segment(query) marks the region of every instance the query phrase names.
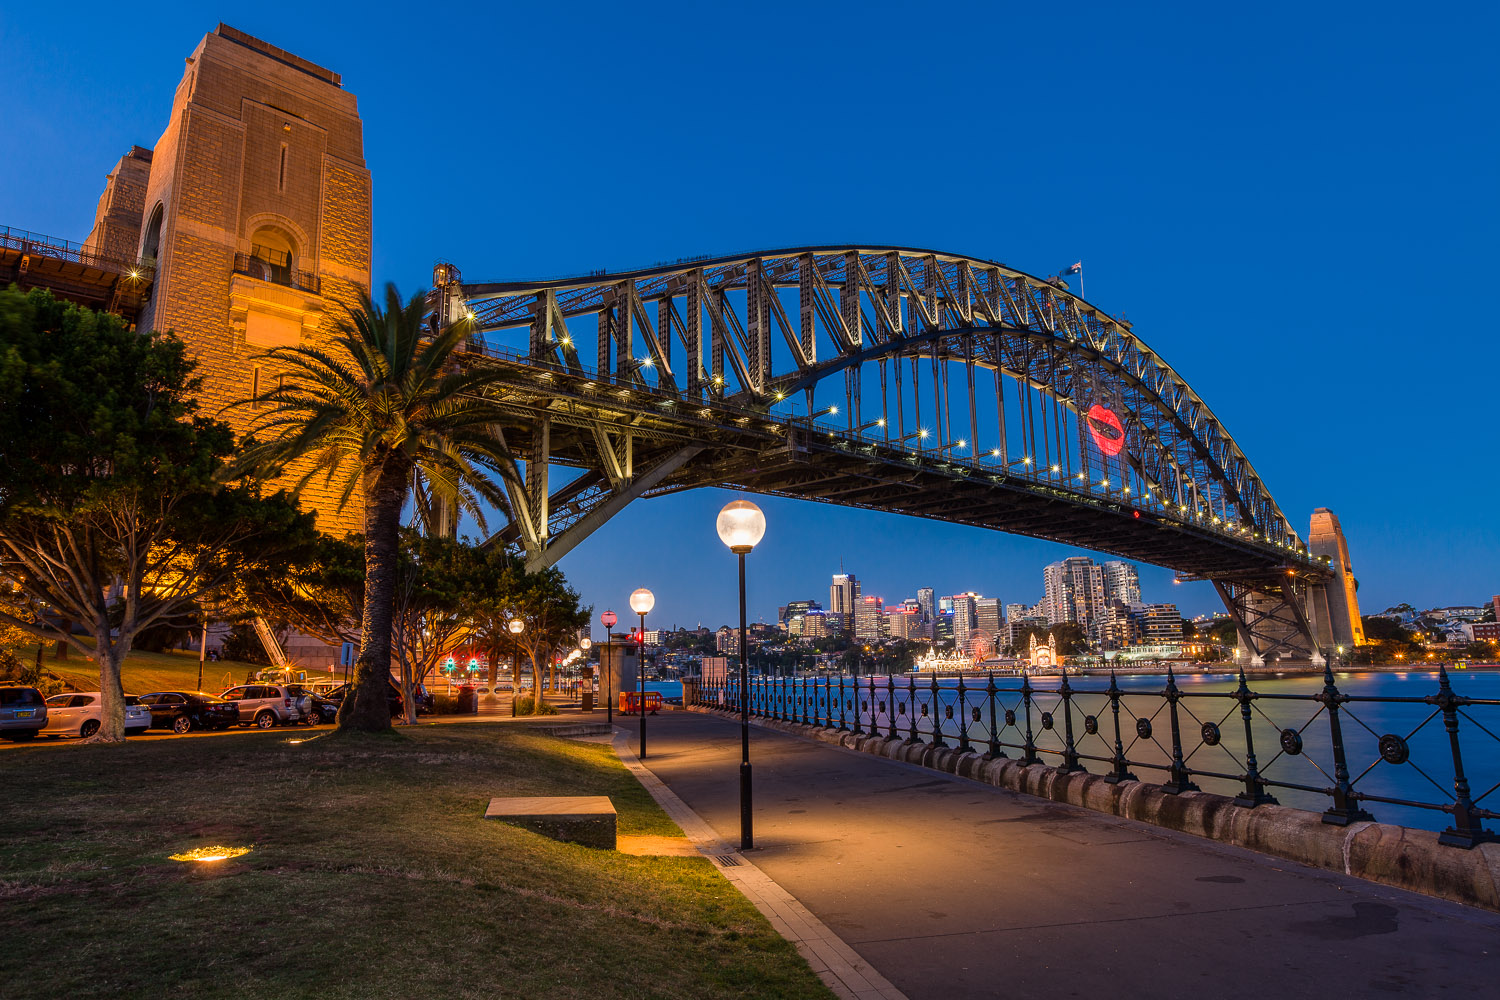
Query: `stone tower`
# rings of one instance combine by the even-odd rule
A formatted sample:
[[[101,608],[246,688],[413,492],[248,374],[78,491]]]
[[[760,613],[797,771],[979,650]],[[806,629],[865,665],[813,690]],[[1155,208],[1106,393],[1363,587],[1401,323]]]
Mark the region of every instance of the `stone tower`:
[[[1357,598],[1357,583],[1351,568],[1347,543],[1337,516],[1328,508],[1318,508],[1311,517],[1308,544],[1309,551],[1315,555],[1328,557],[1330,569],[1335,577],[1327,583],[1311,588],[1309,595],[1309,614],[1319,643],[1327,647],[1343,646],[1347,649],[1365,642]]]
[[[223,419],[243,434],[255,414],[248,408],[225,408],[272,386],[277,375],[263,357],[267,348],[324,341],[371,284],[371,178],[363,157],[362,128],[355,96],[342,89],[340,75],[221,23],[188,57],[168,125],[153,150],[134,153],[117,168],[100,206],[100,222],[108,222],[106,201],[147,163],[150,171],[140,208],[139,255],[156,262],[156,281],[138,322],[141,328],[175,332],[198,360],[205,413]],[[303,507],[317,511],[319,529],[340,533],[361,528],[357,501],[340,513],[335,494],[318,480],[304,494]],[[106,241],[112,227],[96,223],[95,235]]]

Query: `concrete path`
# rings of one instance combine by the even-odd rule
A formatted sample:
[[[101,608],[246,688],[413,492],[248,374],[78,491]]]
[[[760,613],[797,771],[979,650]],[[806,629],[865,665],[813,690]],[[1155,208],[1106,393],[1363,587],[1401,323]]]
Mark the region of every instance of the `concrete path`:
[[[1038,996],[1183,997],[1416,996],[1494,996],[1500,982],[1500,916],[1140,824],[752,727],[756,848],[747,858],[912,1000]],[[738,724],[696,713],[668,713],[649,720],[646,766],[729,844],[739,843]],[[634,746],[635,726],[620,727]]]

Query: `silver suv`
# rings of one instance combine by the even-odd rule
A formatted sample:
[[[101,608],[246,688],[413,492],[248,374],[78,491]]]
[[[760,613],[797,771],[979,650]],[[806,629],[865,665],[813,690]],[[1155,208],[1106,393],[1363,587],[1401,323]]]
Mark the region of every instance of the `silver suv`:
[[[310,700],[306,695],[294,693],[283,685],[247,684],[225,690],[219,696],[225,700],[236,702],[239,710],[239,723],[264,728],[299,722],[310,707]]]

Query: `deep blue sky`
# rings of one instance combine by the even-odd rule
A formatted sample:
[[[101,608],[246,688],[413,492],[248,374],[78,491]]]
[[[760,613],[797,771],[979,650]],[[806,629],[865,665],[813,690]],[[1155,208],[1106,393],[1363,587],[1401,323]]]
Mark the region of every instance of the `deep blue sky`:
[[[188,53],[220,19],[338,71],[359,99],[375,189],[375,275],[410,292],[426,284],[435,258],[452,258],[472,280],[573,272],[760,247],[860,240],[962,251],[1042,274],[1083,259],[1089,300],[1128,319],[1216,410],[1302,532],[1314,506],[1331,506],[1345,523],[1366,612],[1395,604],[1478,603],[1499,590],[1494,396],[1500,360],[1492,308],[1497,274],[1497,92],[1492,47],[1500,25],[1494,4],[1215,5],[607,4],[358,5],[152,4],[130,10],[77,3],[5,5],[0,30],[7,96],[0,104],[0,223],[82,240],[107,170],[132,143],[155,143]],[[1040,597],[1040,568],[1069,549],[975,529],[771,500],[769,537],[751,558],[751,617],[771,617],[780,602],[825,595],[841,558],[871,592],[899,601],[923,585],[1029,601]],[[636,504],[561,563],[589,602],[624,613],[628,592],[643,583],[658,594],[657,624],[724,623],[734,614],[733,561],[712,532],[722,493],[703,492]],[[1176,599],[1189,613],[1217,609],[1212,591],[1142,569],[1147,599]]]

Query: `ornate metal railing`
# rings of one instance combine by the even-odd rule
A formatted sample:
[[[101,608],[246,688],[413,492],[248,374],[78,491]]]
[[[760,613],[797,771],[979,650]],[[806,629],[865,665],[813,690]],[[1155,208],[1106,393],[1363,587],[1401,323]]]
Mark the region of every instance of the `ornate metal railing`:
[[[293,269],[288,265],[266,260],[261,257],[244,253],[235,253],[233,272],[281,285],[300,289],[315,294],[320,293],[320,280],[318,275]]]
[[[1434,813],[1447,813],[1452,822],[1438,836],[1441,843],[1467,848],[1496,836],[1484,823],[1500,818],[1491,797],[1500,789],[1500,698],[1469,698],[1453,691],[1446,669],[1440,669],[1436,691],[1408,696],[1353,695],[1340,692],[1329,669],[1316,690],[1299,693],[1252,690],[1242,670],[1232,691],[1183,690],[1169,669],[1162,689],[1125,691],[1112,673],[1108,688],[1077,687],[1069,677],[997,679],[994,674],[853,676],[751,677],[749,712],[758,717],[1000,757],[1015,753],[1024,763],[1047,763],[1064,771],[1082,771],[1096,763],[1109,782],[1138,781],[1137,771],[1162,774],[1161,787],[1170,794],[1201,789],[1235,795],[1236,804],[1248,807],[1278,802],[1277,791],[1293,806],[1323,808],[1323,822],[1342,825],[1375,818],[1363,806],[1378,803],[1430,826]],[[723,687],[698,689],[697,704],[740,710],[737,677]],[[1482,722],[1476,709],[1491,713]]]

